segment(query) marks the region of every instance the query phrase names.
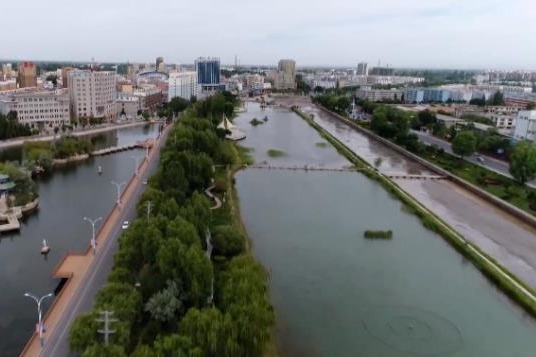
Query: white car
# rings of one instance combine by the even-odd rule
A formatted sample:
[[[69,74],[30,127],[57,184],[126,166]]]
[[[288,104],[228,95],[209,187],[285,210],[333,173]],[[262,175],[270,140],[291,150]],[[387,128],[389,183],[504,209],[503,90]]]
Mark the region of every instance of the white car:
[[[125,230],[129,227],[129,221],[124,221],[121,227],[124,231]]]

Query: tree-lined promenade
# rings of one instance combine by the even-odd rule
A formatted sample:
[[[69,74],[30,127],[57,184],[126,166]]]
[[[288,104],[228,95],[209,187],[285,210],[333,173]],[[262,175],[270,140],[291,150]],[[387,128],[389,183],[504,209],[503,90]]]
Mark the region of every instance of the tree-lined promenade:
[[[262,356],[270,337],[274,317],[267,293],[267,274],[246,250],[247,242],[230,199],[226,200],[221,208],[212,211],[210,202],[203,192],[214,181],[216,194],[232,195],[230,174],[226,168],[238,164],[239,157],[233,144],[224,140],[225,132],[215,128],[224,113],[231,117],[236,99],[228,93],[222,93],[192,105],[181,114],[181,119],[170,131],[167,142],[161,153],[160,164],[156,174],[150,179],[147,190],[138,204],[138,217],[120,238],[114,266],[107,283],[96,296],[94,309],[89,313],[79,316],[71,327],[69,339],[72,350],[85,356],[166,356],[173,355],[196,356]],[[103,344],[103,338],[97,331],[102,327],[96,320],[102,310],[113,311],[117,320],[111,326],[116,332],[110,337],[110,345]],[[207,257],[207,237],[212,237],[213,253]]]

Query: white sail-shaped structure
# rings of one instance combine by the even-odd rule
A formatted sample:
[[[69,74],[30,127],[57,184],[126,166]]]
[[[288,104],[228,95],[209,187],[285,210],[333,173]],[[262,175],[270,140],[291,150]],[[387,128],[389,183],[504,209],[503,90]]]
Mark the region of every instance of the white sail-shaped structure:
[[[217,127],[217,128],[225,130],[229,132],[226,136],[226,139],[236,141],[244,139],[246,137],[245,133],[238,129],[235,125],[230,122],[228,118],[227,118],[224,113],[222,121]]]
[[[236,128],[236,126],[231,123],[224,113],[222,122],[217,126],[220,129],[228,130],[230,131]]]

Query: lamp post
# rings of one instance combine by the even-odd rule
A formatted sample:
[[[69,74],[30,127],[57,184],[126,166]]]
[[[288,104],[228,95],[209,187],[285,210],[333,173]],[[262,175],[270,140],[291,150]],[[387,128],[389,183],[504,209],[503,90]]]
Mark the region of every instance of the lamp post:
[[[122,182],[118,183],[114,181],[111,181],[112,184],[115,185],[115,186],[117,190],[117,200],[116,202],[119,208],[120,208],[121,204],[121,187],[126,184],[126,182]]]
[[[131,156],[132,159],[135,160],[135,176],[138,176],[139,174],[139,160],[143,158],[141,157]]]
[[[93,255],[97,254],[96,253],[96,248],[95,229],[95,225],[98,221],[102,220],[102,217],[99,217],[93,220],[89,219],[88,217],[84,217],[83,219],[91,224],[92,228],[92,232],[91,245],[93,249]]]
[[[23,296],[28,297],[32,299],[36,302],[37,306],[38,315],[38,319],[37,332],[39,333],[40,343],[42,348],[44,344],[44,337],[43,335],[44,331],[44,327],[42,321],[42,317],[41,304],[44,299],[49,298],[53,296],[53,293],[50,293],[38,298],[32,294],[27,292]]]

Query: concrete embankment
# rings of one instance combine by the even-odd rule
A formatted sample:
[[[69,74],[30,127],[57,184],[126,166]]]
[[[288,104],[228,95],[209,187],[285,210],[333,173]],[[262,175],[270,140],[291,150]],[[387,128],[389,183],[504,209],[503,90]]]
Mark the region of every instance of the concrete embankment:
[[[388,190],[401,199],[416,215],[420,217],[424,225],[440,234],[454,247],[473,262],[475,266],[500,287],[506,293],[523,306],[527,311],[536,317],[536,297],[533,288],[526,285],[526,281],[521,281],[502,265],[501,256],[487,255],[488,251],[482,251],[481,247],[469,241],[446,222],[428,206],[421,203],[411,194],[407,192],[396,182],[385,175],[372,168],[369,163],[360,158],[352,151],[334,136],[317,123],[308,115],[297,110],[296,112],[306,120],[316,129],[343,154],[356,165],[369,165],[370,170],[363,172],[368,176],[377,180]],[[512,266],[510,261],[506,261],[508,269]],[[442,183],[447,181],[438,181]]]

